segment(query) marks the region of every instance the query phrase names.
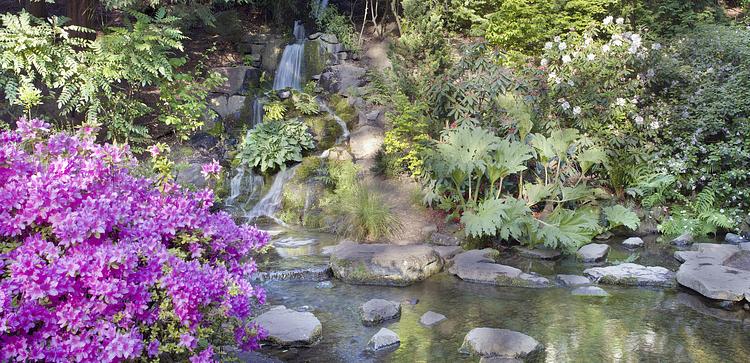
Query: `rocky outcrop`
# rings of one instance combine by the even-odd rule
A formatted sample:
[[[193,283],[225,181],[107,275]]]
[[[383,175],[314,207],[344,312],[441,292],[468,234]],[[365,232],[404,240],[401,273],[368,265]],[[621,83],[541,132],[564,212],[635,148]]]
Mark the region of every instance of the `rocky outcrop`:
[[[398,335],[394,332],[386,328],[381,328],[369,341],[367,345],[367,350],[373,351],[377,351],[397,347],[400,343],[400,339]]]
[[[366,326],[373,326],[385,321],[399,318],[401,314],[401,303],[382,299],[372,299],[361,305],[359,309],[360,316],[362,323]]]
[[[543,349],[543,345],[533,338],[525,334],[518,332],[505,329],[483,328],[474,328],[465,337],[462,345],[458,352],[465,354],[476,355],[487,358],[528,359],[533,359],[542,354]]]
[[[555,281],[562,286],[573,286],[588,285],[592,283],[590,279],[586,276],[574,275],[569,275],[561,274],[556,276]]]
[[[237,66],[233,67],[220,67],[212,69],[226,78],[226,81],[213,90],[213,92],[231,95],[244,94],[249,90],[258,86],[260,79],[261,71],[255,67],[243,66]]]
[[[743,243],[738,246],[723,244],[711,244],[701,243],[693,246],[695,251],[681,255],[685,262],[679,268],[676,277],[678,283],[695,291],[708,298],[719,300],[735,301],[750,300],[750,243]]]
[[[467,251],[456,256],[453,260],[453,264],[448,271],[465,281],[503,286],[530,287],[545,287],[549,285],[549,280],[540,276],[525,273],[516,268],[496,263],[494,259],[498,254],[497,250],[489,249]]]
[[[208,107],[219,115],[223,119],[231,117],[236,119],[239,118],[246,105],[247,100],[245,96],[235,95],[218,94],[212,97],[208,100]]]
[[[322,333],[322,326],[319,320],[310,312],[300,312],[286,308],[284,305],[273,307],[268,311],[253,319],[253,322],[258,324],[265,329],[268,333],[267,341],[275,345],[282,346],[309,346],[315,344],[320,340]]]
[[[331,254],[330,263],[334,276],[348,283],[361,284],[400,286],[406,286],[425,279],[440,271],[443,266],[443,259],[430,246],[424,245],[355,244],[346,244],[338,247]]]
[[[420,322],[422,325],[429,326],[433,326],[447,319],[446,316],[432,311],[429,311],[425,313],[420,317]]]
[[[605,260],[610,248],[609,245],[601,244],[591,243],[580,248],[577,252],[577,256],[581,261],[585,263],[589,263],[600,262]]]
[[[693,243],[693,236],[689,233],[684,233],[671,241],[672,244],[677,246],[681,246],[682,247],[687,246]]]
[[[584,275],[588,276],[598,283],[606,284],[632,286],[645,286],[668,287],[674,286],[674,273],[666,268],[657,266],[644,266],[632,263],[624,263],[615,266],[599,267],[591,268],[584,270]]]

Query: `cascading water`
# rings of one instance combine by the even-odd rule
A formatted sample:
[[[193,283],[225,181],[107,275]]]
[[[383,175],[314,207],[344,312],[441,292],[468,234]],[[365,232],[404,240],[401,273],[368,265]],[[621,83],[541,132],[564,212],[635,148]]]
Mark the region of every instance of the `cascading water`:
[[[286,46],[283,52],[281,60],[275,74],[273,90],[281,90],[289,88],[298,90],[301,89],[301,81],[303,64],[304,50],[306,36],[304,26],[300,21],[295,21],[293,33],[295,38],[295,42]]]
[[[244,167],[239,167],[236,174],[230,181],[230,194],[225,203],[228,206],[236,207],[242,209],[250,202],[259,198],[264,182],[263,177],[252,172],[252,170],[247,171]],[[242,200],[237,199],[243,196]]]
[[[341,127],[342,131],[342,135],[337,139],[336,144],[339,144],[349,139],[350,135],[346,122],[337,115],[336,115],[334,111],[330,109],[326,102],[320,98],[317,98],[320,109],[328,113],[337,123]]]
[[[264,111],[263,106],[264,108],[264,99],[261,97],[257,97],[253,100],[252,107],[252,111],[251,128],[253,128],[259,124],[263,121]]]
[[[280,224],[285,225],[282,221],[278,220],[274,215],[281,205],[283,189],[285,184],[293,177],[297,166],[289,168],[285,168],[277,173],[270,188],[266,194],[245,216],[249,220],[253,220],[259,217],[268,217]]]

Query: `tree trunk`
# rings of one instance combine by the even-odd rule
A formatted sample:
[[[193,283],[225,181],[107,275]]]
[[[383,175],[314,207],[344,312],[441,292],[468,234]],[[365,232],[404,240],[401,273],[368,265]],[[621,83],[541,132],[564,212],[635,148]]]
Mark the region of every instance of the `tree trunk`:
[[[68,0],[66,4],[66,11],[67,17],[71,19],[70,24],[88,28],[92,28],[96,4],[95,0]]]
[[[399,0],[392,0],[391,5],[391,10],[395,20],[398,29],[399,35],[399,37],[402,33],[402,31],[400,19],[398,12],[398,6],[397,1]]]
[[[36,17],[42,19],[46,18],[48,14],[47,11],[46,4],[45,0],[24,0],[24,7],[27,12]]]

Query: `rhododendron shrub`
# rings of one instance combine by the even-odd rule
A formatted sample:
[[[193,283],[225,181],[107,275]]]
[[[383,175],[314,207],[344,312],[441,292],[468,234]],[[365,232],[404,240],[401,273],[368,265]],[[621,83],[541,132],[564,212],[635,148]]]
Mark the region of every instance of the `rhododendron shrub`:
[[[210,211],[214,199],[212,191],[188,192],[169,182],[156,187],[153,181],[130,173],[137,164],[126,146],[95,144],[93,130],[85,128],[75,134],[51,133],[47,124],[39,120],[20,119],[17,130],[0,132],[0,318],[0,361],[44,361],[49,362],[142,360],[159,357],[197,362],[211,361],[216,347],[212,346],[223,333],[234,336],[241,349],[256,349],[263,330],[249,322],[253,306],[265,302],[264,292],[247,282],[256,267],[249,254],[268,243],[268,235],[250,226],[238,226],[227,213]]]

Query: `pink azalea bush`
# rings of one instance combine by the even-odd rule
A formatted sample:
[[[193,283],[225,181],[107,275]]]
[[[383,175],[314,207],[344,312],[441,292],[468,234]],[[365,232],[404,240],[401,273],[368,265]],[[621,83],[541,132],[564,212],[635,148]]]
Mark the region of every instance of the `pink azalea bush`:
[[[238,226],[227,213],[210,211],[214,197],[210,189],[193,193],[169,183],[157,188],[151,180],[136,176],[130,171],[137,164],[126,146],[95,144],[93,130],[85,128],[76,134],[50,133],[48,125],[42,121],[20,119],[15,131],[0,132],[0,348],[0,361],[43,361],[50,362],[91,361],[115,362],[153,358],[166,355],[195,362],[205,362],[214,360],[214,339],[229,328],[241,349],[255,349],[263,331],[249,322],[253,305],[265,303],[264,291],[254,287],[247,281],[257,268],[248,255],[268,242],[268,235],[250,226]]]

